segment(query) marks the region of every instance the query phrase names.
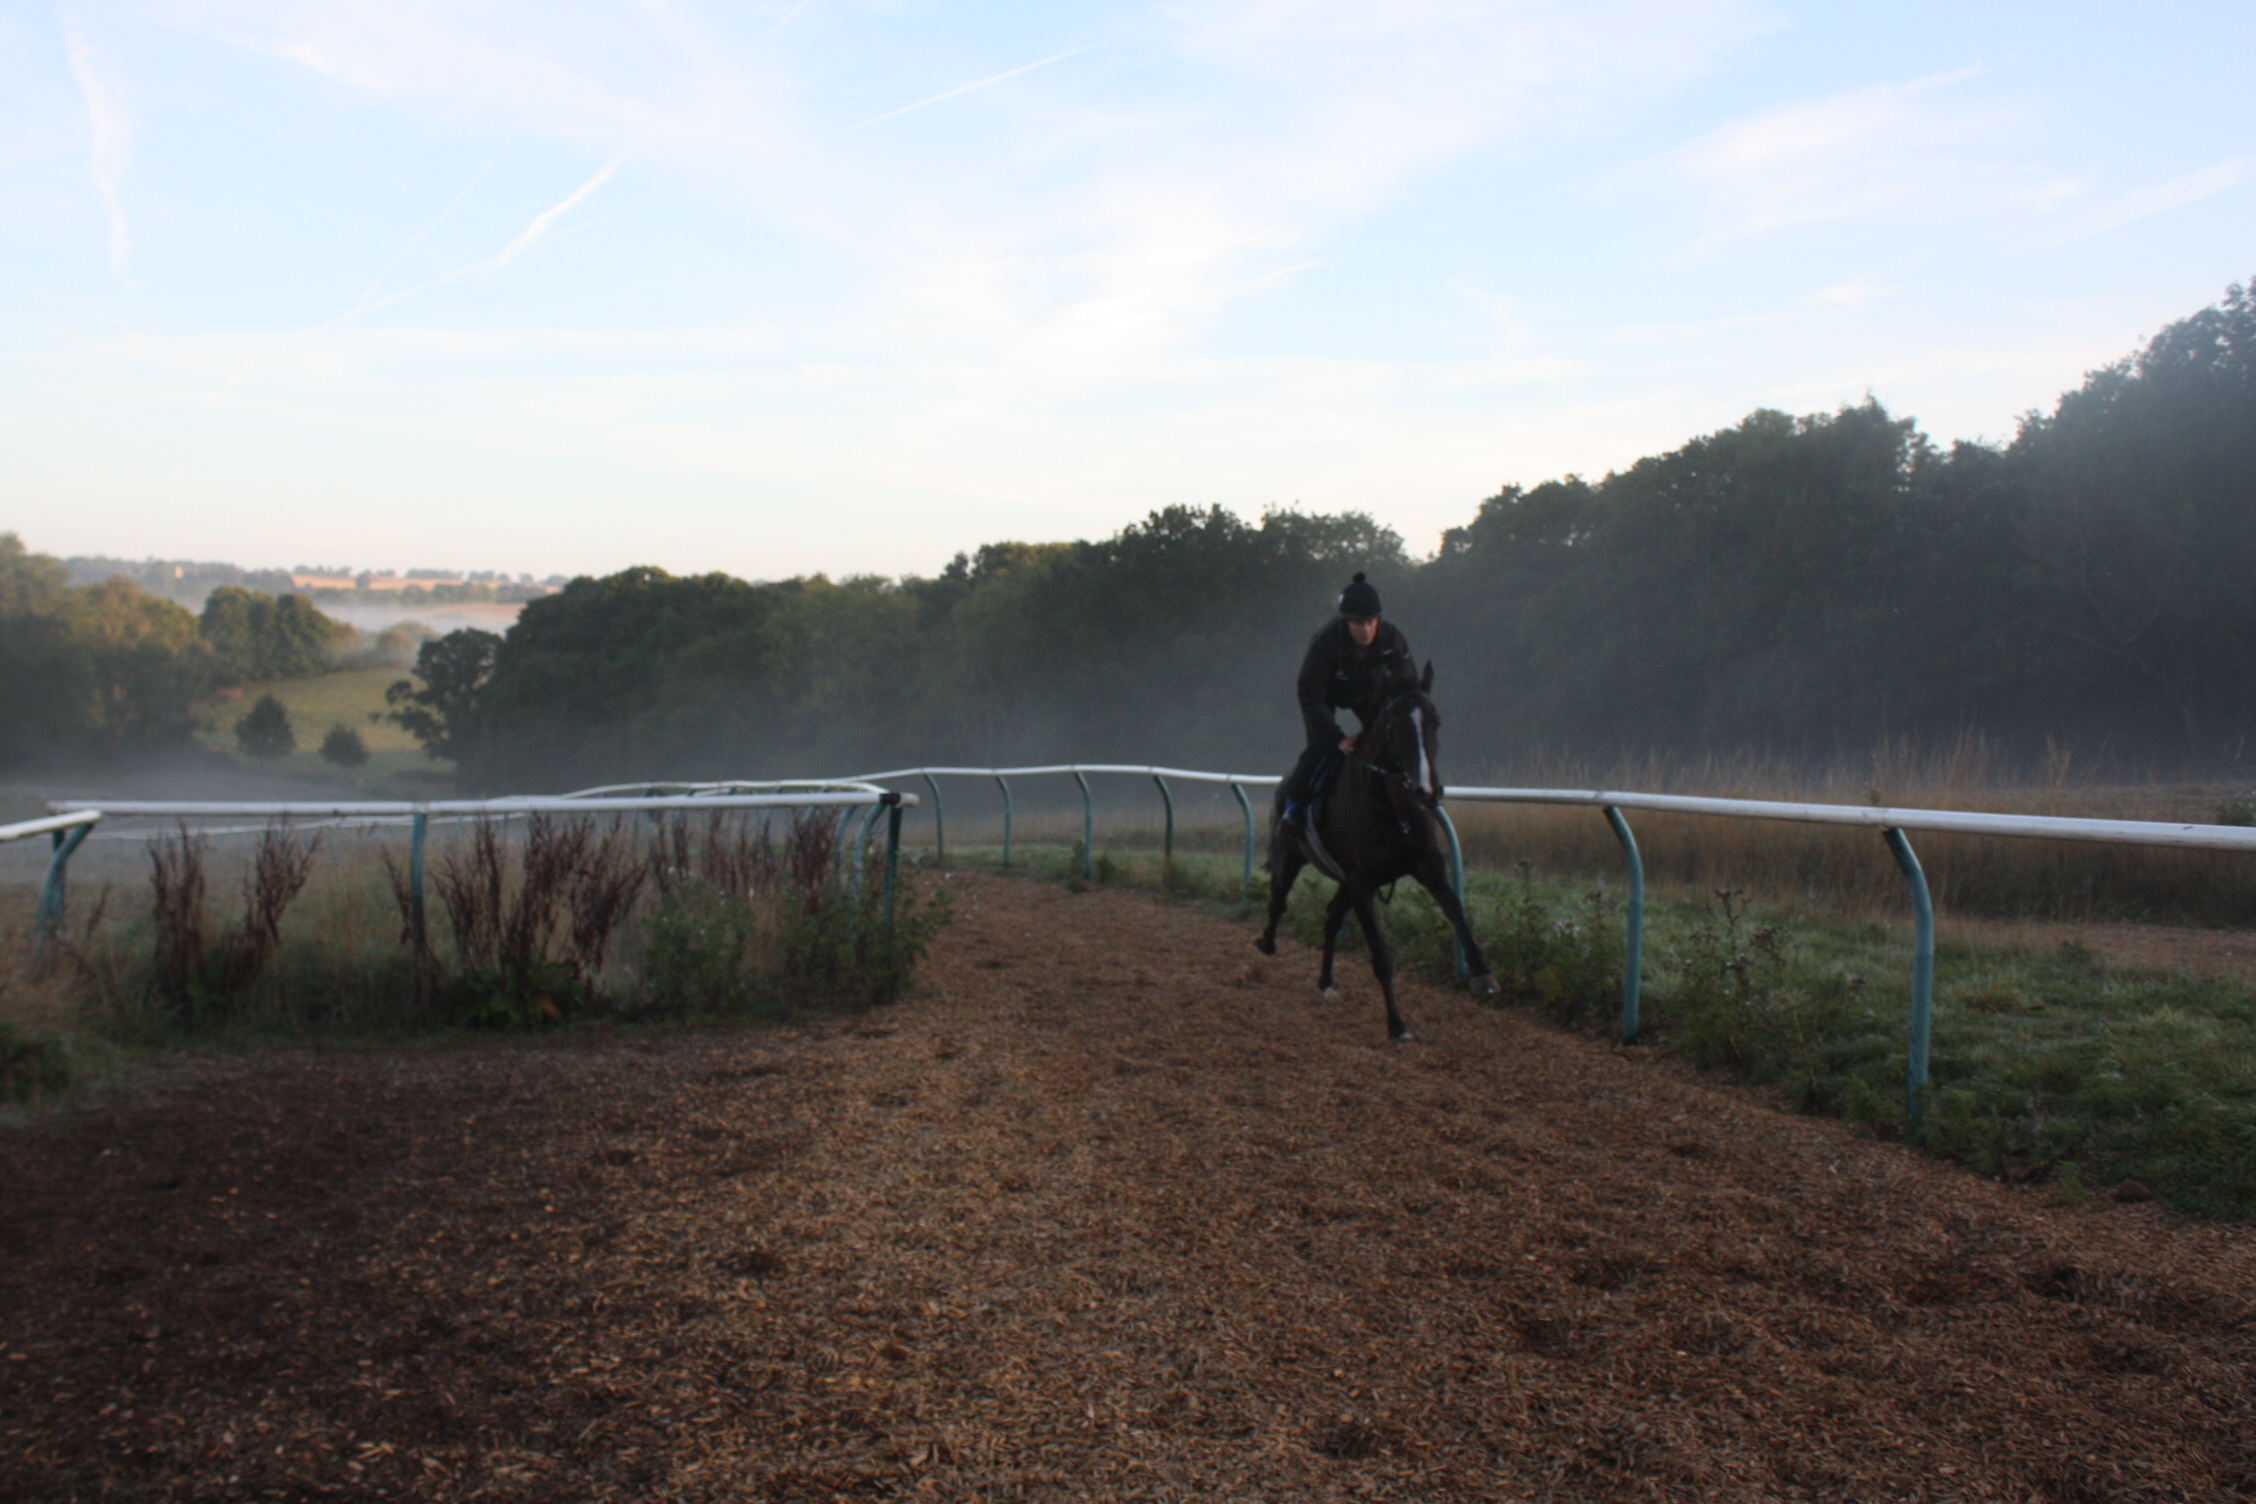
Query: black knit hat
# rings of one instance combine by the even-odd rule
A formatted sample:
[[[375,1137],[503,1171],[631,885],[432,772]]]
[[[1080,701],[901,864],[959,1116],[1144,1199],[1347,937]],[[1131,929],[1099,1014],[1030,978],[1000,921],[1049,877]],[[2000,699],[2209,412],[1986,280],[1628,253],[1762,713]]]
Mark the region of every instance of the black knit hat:
[[[1382,614],[1380,598],[1375,587],[1367,583],[1365,573],[1357,572],[1353,580],[1340,595],[1338,603],[1338,614],[1344,618],[1355,619],[1376,618]]]

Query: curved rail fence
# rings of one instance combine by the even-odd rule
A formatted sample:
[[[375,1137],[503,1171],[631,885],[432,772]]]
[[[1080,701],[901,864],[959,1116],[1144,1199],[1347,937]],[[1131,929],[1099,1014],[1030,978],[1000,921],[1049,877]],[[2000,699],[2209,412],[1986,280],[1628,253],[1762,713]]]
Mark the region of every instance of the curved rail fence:
[[[1601,810],[1623,848],[1629,876],[1621,1037],[1626,1044],[1637,1042],[1644,897],[1643,866],[1625,811],[1633,810],[1861,827],[1879,832],[1908,883],[1914,918],[1914,944],[1908,1044],[1907,1116],[1918,1122],[1928,1075],[1934,968],[1934,917],[1928,884],[1906,833],[1920,832],[2105,842],[2217,850],[2256,851],[2256,829],[2207,825],[1857,806],[1824,805],[1603,791],[1453,787],[1447,797],[1467,802],[1580,805]]]
[[[422,845],[431,816],[458,818],[525,813],[835,807],[841,811],[840,841],[852,840],[860,866],[881,810],[887,814],[885,877],[888,915],[897,875],[902,810],[919,804],[919,797],[884,785],[920,778],[931,796],[938,860],[945,861],[945,808],[940,778],[993,779],[1003,800],[1002,863],[1012,862],[1012,779],[1072,776],[1080,790],[1083,816],[1082,875],[1090,876],[1095,833],[1091,775],[1149,778],[1163,803],[1165,855],[1172,859],[1175,830],[1174,782],[1228,786],[1245,822],[1241,894],[1251,894],[1257,827],[1246,789],[1272,789],[1280,778],[1140,765],[1063,764],[1011,768],[920,766],[833,780],[784,783],[654,783],[606,786],[563,796],[468,801],[317,803],[55,802],[53,817],[0,828],[0,842],[48,833],[55,844],[37,914],[41,944],[59,927],[66,862],[96,821],[108,816],[406,819],[413,823],[410,869],[417,915],[421,913]],[[1645,897],[1643,867],[1627,812],[1638,811],[1863,827],[1877,831],[1907,881],[1914,917],[1913,962],[1908,1030],[1907,1113],[1918,1121],[1928,1076],[1934,969],[1934,920],[1931,896],[1908,833],[1944,833],[2256,852],[2256,829],[2208,825],[1763,801],[1596,790],[1463,787],[1449,790],[1448,799],[1468,803],[1579,805],[1602,812],[1622,847],[1628,871],[1620,1038],[1633,1045],[1638,1037]],[[1461,897],[1464,887],[1462,847],[1445,808],[1439,812],[1451,848],[1453,881]],[[858,833],[847,833],[856,809],[863,810]]]
[[[782,809],[834,809],[840,812],[840,836],[856,811],[864,810],[856,870],[879,812],[887,815],[882,908],[888,924],[894,916],[902,811],[918,804],[917,797],[859,781],[835,781],[650,788],[632,795],[597,789],[561,796],[522,796],[480,800],[392,801],[50,801],[51,818],[0,828],[0,841],[51,832],[55,842],[35,921],[35,958],[40,957],[61,928],[68,858],[96,823],[108,818],[308,820],[329,823],[400,823],[410,829],[408,876],[410,942],[419,961],[429,953],[425,892],[425,847],[430,822],[551,813],[580,814]]]
[[[1907,833],[1928,832],[2256,852],[2256,829],[2210,825],[1779,802],[1589,790],[1459,787],[1448,790],[1447,799],[1469,803],[1580,805],[1601,811],[1622,847],[1628,870],[1620,1038],[1630,1045],[1638,1041],[1645,897],[1644,868],[1626,812],[1641,811],[1864,827],[1878,832],[1907,881],[1914,918],[1913,962],[1908,1030],[1907,1115],[1918,1122],[1929,1072],[1934,962],[1934,921],[1931,894]],[[1166,807],[1166,854],[1172,858],[1175,807],[1169,779],[1229,785],[1239,801],[1245,823],[1242,893],[1251,888],[1256,826],[1245,788],[1274,788],[1279,778],[1131,765],[1073,764],[1017,768],[914,767],[858,776],[857,781],[878,784],[920,777],[933,795],[936,846],[945,860],[944,808],[938,777],[993,778],[1004,798],[1004,864],[1010,857],[1010,778],[1070,774],[1080,787],[1084,812],[1083,877],[1088,877],[1093,841],[1093,809],[1088,774],[1150,777]],[[1464,891],[1462,847],[1446,808],[1438,811],[1451,848],[1453,882],[1461,898]],[[1464,975],[1464,956],[1458,953],[1457,971]]]
[[[0,826],[0,844],[45,834],[51,837],[52,853],[42,886],[35,917],[32,966],[36,972],[44,967],[51,938],[61,930],[65,870],[69,859],[105,815],[96,808],[49,815],[39,819]]]

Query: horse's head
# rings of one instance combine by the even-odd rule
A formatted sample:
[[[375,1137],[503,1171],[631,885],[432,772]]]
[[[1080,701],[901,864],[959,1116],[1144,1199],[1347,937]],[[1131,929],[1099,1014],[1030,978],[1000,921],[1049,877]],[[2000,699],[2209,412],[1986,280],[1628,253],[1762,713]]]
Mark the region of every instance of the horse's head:
[[[1434,668],[1429,660],[1420,678],[1401,681],[1386,701],[1380,717],[1379,734],[1372,761],[1396,785],[1424,808],[1431,809],[1439,804],[1443,791],[1437,763],[1440,716],[1430,696]]]

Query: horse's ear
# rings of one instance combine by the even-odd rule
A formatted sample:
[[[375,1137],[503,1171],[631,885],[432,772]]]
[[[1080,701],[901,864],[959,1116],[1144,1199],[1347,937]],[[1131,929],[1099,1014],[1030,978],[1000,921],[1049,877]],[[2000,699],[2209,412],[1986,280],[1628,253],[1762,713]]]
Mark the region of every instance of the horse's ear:
[[[1418,686],[1421,693],[1430,693],[1433,681],[1433,662],[1429,659],[1425,666]]]

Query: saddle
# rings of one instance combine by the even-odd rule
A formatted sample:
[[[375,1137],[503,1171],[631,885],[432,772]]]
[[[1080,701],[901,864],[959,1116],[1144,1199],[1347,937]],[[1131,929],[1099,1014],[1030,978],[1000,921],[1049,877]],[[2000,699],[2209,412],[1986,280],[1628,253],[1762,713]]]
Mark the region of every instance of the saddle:
[[[1310,792],[1299,828],[1303,844],[1312,862],[1322,873],[1336,882],[1346,882],[1343,868],[1323,843],[1320,833],[1320,816],[1339,771],[1345,762],[1344,755],[1334,752],[1323,761],[1310,781]]]

